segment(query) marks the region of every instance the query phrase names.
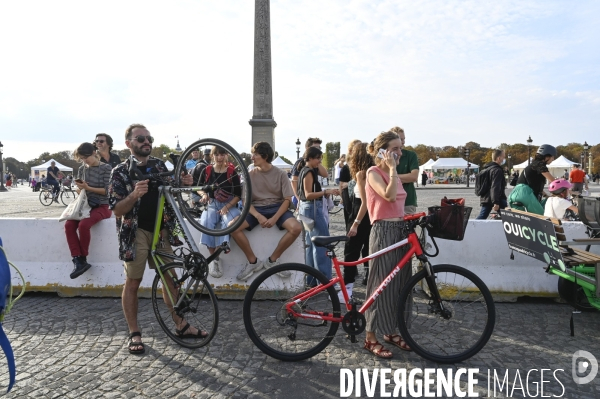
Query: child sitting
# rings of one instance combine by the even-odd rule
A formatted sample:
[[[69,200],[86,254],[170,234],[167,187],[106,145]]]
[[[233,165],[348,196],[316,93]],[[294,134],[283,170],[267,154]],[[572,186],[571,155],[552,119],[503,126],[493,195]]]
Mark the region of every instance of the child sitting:
[[[578,208],[570,201],[566,199],[569,193],[569,189],[571,188],[571,184],[569,181],[562,179],[558,179],[549,184],[549,190],[552,196],[547,199],[544,211],[544,216],[560,219],[564,219],[566,210],[570,210],[577,214],[578,214]]]

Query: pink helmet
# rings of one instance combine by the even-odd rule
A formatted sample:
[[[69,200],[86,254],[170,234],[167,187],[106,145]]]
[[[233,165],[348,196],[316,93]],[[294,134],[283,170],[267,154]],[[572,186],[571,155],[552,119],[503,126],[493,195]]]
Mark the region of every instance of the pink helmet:
[[[549,187],[549,191],[553,194],[559,194],[566,190],[571,188],[572,186],[570,182],[566,180],[562,179],[557,179],[550,183]]]

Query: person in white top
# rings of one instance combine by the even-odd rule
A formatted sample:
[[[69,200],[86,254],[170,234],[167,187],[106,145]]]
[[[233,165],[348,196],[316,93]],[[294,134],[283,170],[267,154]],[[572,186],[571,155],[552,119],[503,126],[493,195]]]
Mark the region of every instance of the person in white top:
[[[342,154],[340,158],[335,162],[334,167],[334,180],[336,185],[339,185],[340,173],[341,169],[345,164],[346,159],[346,155]]]
[[[570,210],[577,214],[578,214],[578,208],[566,199],[569,193],[569,190],[572,186],[569,181],[562,179],[558,179],[549,184],[549,190],[552,196],[547,199],[544,210],[544,216],[560,219],[564,219],[566,210]]]

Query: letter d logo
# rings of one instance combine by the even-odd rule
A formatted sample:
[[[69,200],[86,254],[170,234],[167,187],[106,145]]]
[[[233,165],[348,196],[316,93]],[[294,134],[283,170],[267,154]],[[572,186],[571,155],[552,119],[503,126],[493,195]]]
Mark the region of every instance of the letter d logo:
[[[580,385],[589,383],[595,378],[598,372],[598,362],[596,358],[590,353],[586,351],[580,350],[574,353],[572,357],[572,376],[575,383]],[[580,376],[584,374],[589,370],[589,374],[585,376]],[[577,361],[582,358],[584,359]]]

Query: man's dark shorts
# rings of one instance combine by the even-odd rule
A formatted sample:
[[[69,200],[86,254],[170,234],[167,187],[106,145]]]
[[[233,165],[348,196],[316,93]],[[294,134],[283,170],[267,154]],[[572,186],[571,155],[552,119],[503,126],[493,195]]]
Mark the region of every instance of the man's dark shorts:
[[[274,205],[262,206],[255,206],[255,209],[262,215],[268,219],[275,215],[280,208],[282,204],[272,204]],[[284,222],[290,218],[294,218],[293,213],[287,210],[276,222],[277,227],[281,230],[285,230],[282,226]],[[259,224],[257,219],[252,215],[249,212],[246,217],[246,221],[249,225],[246,230],[250,231]]]

